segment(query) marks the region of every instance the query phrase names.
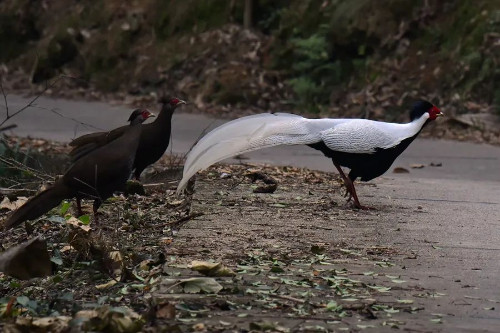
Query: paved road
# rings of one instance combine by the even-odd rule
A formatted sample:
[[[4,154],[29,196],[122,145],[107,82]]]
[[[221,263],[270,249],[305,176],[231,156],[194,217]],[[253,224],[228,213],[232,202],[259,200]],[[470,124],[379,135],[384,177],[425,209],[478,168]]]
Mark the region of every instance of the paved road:
[[[492,181],[500,181],[500,148],[482,144],[482,145],[441,140],[430,140],[418,139],[404,152],[394,165],[408,168],[412,164],[423,164],[427,166],[422,169],[411,169],[411,174],[387,174],[391,177],[455,179],[462,179]],[[66,142],[79,135],[101,129],[110,129],[124,124],[131,110],[123,106],[114,106],[97,102],[83,102],[51,99],[42,97],[35,103],[39,108],[30,108],[11,120],[19,126],[11,132],[21,136],[39,137],[57,141]],[[322,156],[322,154],[306,146],[295,146],[293,147],[280,147],[258,151],[245,155],[255,162],[264,162],[281,165],[291,165],[326,171],[331,171],[333,168],[330,161]],[[206,128],[212,128],[224,122],[201,115],[175,112],[173,122],[173,139],[172,150],[176,153],[182,153],[186,152]],[[11,113],[28,103],[29,99],[16,96],[8,96],[9,106]],[[431,162],[442,163],[442,167],[428,167]],[[5,118],[5,109],[0,107],[0,119]],[[57,110],[63,117],[49,110]]]

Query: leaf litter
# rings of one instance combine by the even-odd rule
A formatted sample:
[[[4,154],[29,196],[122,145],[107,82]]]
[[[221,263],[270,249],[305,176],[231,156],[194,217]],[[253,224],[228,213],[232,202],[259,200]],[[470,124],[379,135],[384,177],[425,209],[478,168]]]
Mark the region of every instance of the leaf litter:
[[[407,286],[401,274],[394,273],[399,261],[407,254],[389,246],[364,244],[340,239],[334,243],[322,242],[314,232],[330,232],[340,227],[338,221],[331,221],[331,217],[353,223],[358,213],[331,200],[341,195],[338,180],[330,174],[289,167],[268,167],[261,169],[280,185],[274,193],[254,193],[251,180],[246,175],[254,166],[216,166],[200,175],[197,183],[212,189],[209,194],[192,198],[188,196],[179,198],[174,193],[175,186],[169,185],[147,188],[148,195],[119,196],[104,205],[98,227],[91,218],[89,224],[74,217],[73,205],[64,204],[36,223],[33,230],[48,239],[49,252],[58,262],[53,276],[19,283],[6,275],[0,275],[0,290],[6,297],[0,300],[0,314],[5,319],[1,325],[26,329],[46,325],[42,331],[63,331],[73,325],[86,330],[110,330],[124,332],[153,331],[153,325],[174,331],[245,329],[280,331],[311,330],[321,331],[363,329],[385,326],[404,326],[408,316],[418,312],[408,297],[416,293],[412,286]],[[248,226],[250,230],[231,229],[234,238],[223,236],[213,237],[201,220],[214,219],[219,223],[228,218],[233,218],[234,211],[259,217]],[[4,245],[13,244],[26,237],[25,231],[20,228],[7,233]],[[301,219],[298,229],[281,228],[275,221]],[[319,219],[326,221],[326,230],[316,223]],[[178,227],[178,221],[190,216],[184,224]],[[219,178],[222,172],[230,173],[231,177]],[[51,218],[61,219],[66,223],[50,222]],[[174,224],[179,231],[173,234]],[[440,295],[430,291],[426,295]]]

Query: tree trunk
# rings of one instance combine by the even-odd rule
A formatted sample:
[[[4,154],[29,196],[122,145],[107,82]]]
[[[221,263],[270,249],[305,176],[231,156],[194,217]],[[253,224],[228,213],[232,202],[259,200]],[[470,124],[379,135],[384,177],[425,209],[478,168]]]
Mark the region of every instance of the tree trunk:
[[[246,29],[250,29],[252,28],[253,10],[253,0],[245,0],[244,15],[244,28]]]

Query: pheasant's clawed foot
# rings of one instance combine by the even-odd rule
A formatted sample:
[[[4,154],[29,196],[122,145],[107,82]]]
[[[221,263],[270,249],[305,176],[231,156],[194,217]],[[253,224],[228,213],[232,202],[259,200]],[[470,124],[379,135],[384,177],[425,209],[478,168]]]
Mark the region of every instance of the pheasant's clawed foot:
[[[365,206],[358,203],[358,205],[354,202],[353,201],[352,207],[356,209],[364,210],[369,211],[369,210],[373,211],[377,211],[377,208],[368,206]]]

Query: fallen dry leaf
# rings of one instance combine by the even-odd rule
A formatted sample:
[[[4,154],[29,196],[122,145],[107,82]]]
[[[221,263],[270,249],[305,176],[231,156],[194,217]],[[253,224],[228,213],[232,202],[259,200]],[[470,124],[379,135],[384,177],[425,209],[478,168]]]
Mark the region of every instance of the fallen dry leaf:
[[[76,250],[70,245],[66,245],[62,247],[60,251],[62,253],[70,251],[69,252]]]
[[[28,199],[29,198],[23,197],[18,197],[18,199],[14,201],[10,201],[10,199],[6,196],[0,203],[0,209],[4,209],[11,210],[9,211],[15,210],[22,206]]]
[[[41,332],[39,333],[49,332],[60,333],[69,331],[69,324],[72,318],[68,316],[55,316],[53,317],[31,318],[21,317],[17,317],[15,322],[10,325],[6,325],[4,328],[4,332]]]
[[[41,331],[46,332],[61,332],[65,331],[68,327],[69,323],[72,318],[68,316],[58,316],[56,317],[45,317],[41,318],[33,319],[32,324],[33,328],[39,332]]]
[[[397,167],[393,169],[393,173],[409,173],[410,171],[408,169],[401,167]]]
[[[129,333],[139,332],[144,324],[142,317],[132,310],[126,307],[114,307],[104,306],[95,310],[84,310],[77,312],[74,319],[79,319],[78,323],[80,331],[101,331],[106,332]]]
[[[419,168],[423,168],[426,166],[423,164],[410,164],[410,167],[412,168],[421,169]]]
[[[118,283],[118,280],[114,279],[112,279],[106,283],[98,285],[96,285],[96,289],[103,290],[101,289],[106,289],[113,286]]]
[[[109,267],[115,277],[119,277],[122,273],[124,268],[124,262],[123,257],[120,251],[112,251],[110,252],[109,252],[108,256],[111,261],[109,264]]]
[[[217,293],[223,289],[223,286],[219,284],[216,280],[212,278],[201,277],[199,278],[173,279],[163,279],[161,282],[161,291],[170,291],[177,287],[181,287],[185,293]]]
[[[71,225],[75,227],[79,228],[86,232],[89,232],[91,229],[90,225],[85,225],[78,219],[74,217],[70,217],[70,218],[66,220],[66,224]]]
[[[176,311],[175,310],[175,305],[169,302],[161,304],[159,304],[156,313],[156,317],[158,318],[167,319],[171,319],[175,318]]]
[[[204,323],[198,323],[192,326],[193,330],[198,332],[202,332],[206,331],[206,327]]]
[[[197,271],[206,276],[217,277],[231,277],[237,275],[231,269],[225,266],[220,263],[216,263],[203,261],[192,261],[191,266],[191,270]]]

